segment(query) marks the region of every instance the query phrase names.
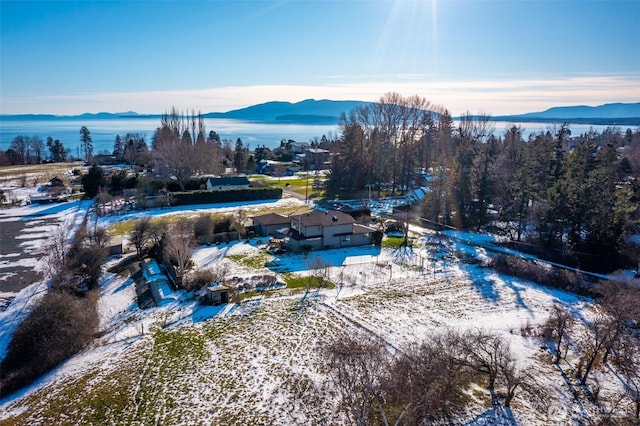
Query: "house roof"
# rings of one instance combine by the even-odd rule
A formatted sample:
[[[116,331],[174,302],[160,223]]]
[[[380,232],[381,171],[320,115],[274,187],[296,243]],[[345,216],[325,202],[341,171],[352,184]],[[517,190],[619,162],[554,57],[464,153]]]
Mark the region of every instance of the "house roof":
[[[260,216],[252,217],[253,222],[263,225],[287,225],[290,223],[290,219],[288,217],[275,213],[270,213]]]
[[[218,292],[229,291],[230,289],[229,287],[221,284],[215,283],[211,284],[213,285],[207,287],[207,290],[210,292]]]
[[[338,211],[329,210],[324,212],[316,211],[297,216],[295,215],[291,218],[300,222],[302,226],[321,226],[325,227],[330,226],[348,224],[352,224],[356,222],[351,216],[345,213]]]
[[[375,232],[375,229],[370,227],[358,224],[354,224],[353,229],[353,234],[364,234],[368,233]]]
[[[235,176],[231,177],[210,177],[207,181],[213,186],[236,186],[249,185],[249,181],[246,176]]]

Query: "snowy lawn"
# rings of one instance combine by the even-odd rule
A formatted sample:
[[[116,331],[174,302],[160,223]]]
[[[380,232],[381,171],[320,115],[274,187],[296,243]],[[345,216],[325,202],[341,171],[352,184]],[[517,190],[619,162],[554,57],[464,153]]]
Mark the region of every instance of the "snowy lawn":
[[[164,306],[143,311],[137,308],[134,282],[126,275],[105,274],[101,284],[100,310],[100,337],[88,348],[27,388],[0,401],[0,425],[73,424],[343,424],[346,420],[338,408],[338,398],[328,378],[321,350],[323,344],[341,332],[366,334],[399,351],[449,327],[458,330],[481,328],[503,335],[518,358],[520,367],[536,372],[536,380],[549,394],[547,407],[520,393],[511,405],[516,424],[546,425],[554,422],[584,424],[599,408],[592,404],[574,401],[575,382],[571,369],[577,362],[573,353],[559,369],[553,365],[551,354],[534,330],[547,319],[554,302],[568,307],[581,322],[574,335],[577,341],[584,335],[584,323],[594,316],[592,302],[574,295],[503,275],[481,265],[490,256],[483,248],[465,243],[469,236],[457,236],[443,245],[417,243],[415,247],[397,249],[364,247],[313,252],[306,257],[298,254],[270,255],[259,249],[258,239],[195,249],[192,256],[197,268],[214,268],[227,263],[231,276],[246,277],[263,274],[297,274],[301,276],[318,273],[309,269],[319,265],[336,288],[296,292],[284,289],[223,306],[201,306],[192,293],[179,292],[176,301]],[[480,386],[473,391],[464,424],[509,424],[511,418],[499,409],[492,407],[488,392]],[[604,398],[621,388],[613,373],[603,369],[594,373],[592,380],[602,385]],[[291,199],[251,207],[256,214],[275,207],[300,208],[302,204]],[[99,222],[105,225],[124,218],[104,218]],[[187,214],[192,210],[180,208],[170,214]],[[210,211],[233,211],[234,205]],[[411,230],[430,238],[428,230]],[[170,212],[160,209],[152,213],[160,216]],[[561,401],[560,411],[550,401]]]
[[[540,371],[539,380],[555,398],[567,401],[568,411],[572,411],[570,391],[541,341],[524,331],[545,321],[552,303],[560,303],[588,316],[591,303],[576,296],[497,274],[476,264],[466,264],[450,259],[430,260],[435,253],[422,248],[402,253],[393,250],[363,247],[310,253],[309,258],[288,253],[265,264],[277,263],[278,271],[308,273],[310,258],[318,255],[327,265],[334,289],[291,295],[275,292],[269,298],[254,297],[239,304],[220,307],[201,306],[188,294],[182,294],[178,303],[145,311],[137,310],[132,280],[125,276],[105,275],[99,305],[103,334],[91,348],[73,358],[28,389],[2,402],[3,419],[11,424],[58,423],[69,417],[78,423],[241,424],[335,424],[344,422],[319,352],[321,345],[340,331],[361,331],[400,349],[448,326],[460,330],[479,327],[505,335],[523,365]],[[253,274],[269,271],[265,266],[244,264],[236,259],[256,257],[259,252],[254,242],[195,249],[193,258],[199,267],[230,261],[234,274]],[[523,424],[549,424],[546,407],[533,406],[525,396],[516,398],[513,407],[515,418]],[[471,424],[496,421],[502,413],[491,408],[488,395],[480,388],[468,413]],[[587,416],[589,408],[580,407],[576,416]]]

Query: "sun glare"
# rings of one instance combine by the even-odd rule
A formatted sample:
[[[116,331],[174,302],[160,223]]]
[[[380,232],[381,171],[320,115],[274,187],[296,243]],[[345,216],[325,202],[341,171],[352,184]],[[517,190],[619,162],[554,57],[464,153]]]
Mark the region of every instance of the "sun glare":
[[[374,64],[376,72],[383,73],[387,70],[394,69],[394,64],[405,70],[404,73],[417,74],[432,74],[437,72],[438,52],[438,31],[437,12],[438,8],[437,1],[421,1],[395,0],[391,6],[384,26],[381,31],[378,39],[374,56]]]

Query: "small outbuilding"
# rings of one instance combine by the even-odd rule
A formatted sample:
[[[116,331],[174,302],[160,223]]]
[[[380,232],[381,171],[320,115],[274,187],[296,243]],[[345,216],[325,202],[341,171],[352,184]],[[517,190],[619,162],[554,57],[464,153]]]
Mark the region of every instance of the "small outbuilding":
[[[176,294],[172,291],[167,277],[156,260],[147,258],[142,260],[140,265],[142,270],[144,279],[150,290],[156,306],[161,306],[176,300]]]
[[[53,188],[54,187],[65,187],[65,185],[62,179],[56,176],[50,180],[49,186]]]
[[[276,213],[270,213],[264,215],[253,217],[251,218],[257,234],[261,236],[274,236],[278,235],[278,230],[285,228],[289,228],[290,224],[290,218]]]
[[[222,285],[218,283],[214,283],[206,288],[205,301],[213,305],[217,305],[229,303],[229,287]]]
[[[108,256],[124,254],[123,245],[123,240],[122,236],[118,235],[114,235],[109,238],[109,240],[105,246]]]

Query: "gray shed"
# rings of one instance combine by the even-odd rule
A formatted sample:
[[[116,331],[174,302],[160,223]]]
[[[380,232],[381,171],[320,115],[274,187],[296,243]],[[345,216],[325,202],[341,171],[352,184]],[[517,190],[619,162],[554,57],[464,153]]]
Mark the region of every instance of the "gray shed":
[[[213,305],[216,305],[229,303],[229,287],[215,283],[207,288],[205,297],[205,301]]]

